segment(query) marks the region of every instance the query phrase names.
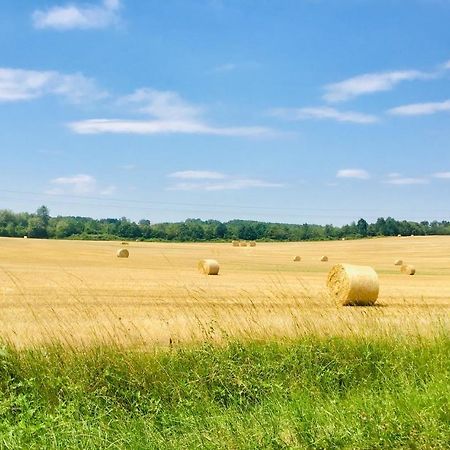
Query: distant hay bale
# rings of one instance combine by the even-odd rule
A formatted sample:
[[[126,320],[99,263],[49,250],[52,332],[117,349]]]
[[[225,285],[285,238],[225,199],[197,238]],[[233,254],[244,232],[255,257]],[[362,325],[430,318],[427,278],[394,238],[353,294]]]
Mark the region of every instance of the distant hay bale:
[[[242,241],[239,243],[240,247],[247,247],[247,243],[246,241]]]
[[[399,259],[397,259],[394,263],[395,266],[402,266],[403,264],[403,260]]]
[[[340,240],[345,241],[347,239],[344,237]]]
[[[232,246],[235,247],[239,247],[239,243],[240,244],[238,240],[233,240],[232,242]]]
[[[400,269],[402,273],[409,275],[413,275],[417,272],[416,271],[415,267],[411,265],[403,264]]]
[[[398,234],[397,237],[402,237],[402,235],[400,234]]]
[[[250,241],[249,244],[250,247],[255,247],[256,246],[256,242],[254,241]]]
[[[25,235],[25,236],[22,237],[25,239],[27,239],[29,237]]]
[[[299,256],[295,256],[293,260],[294,261],[296,262],[301,261],[301,257]]]
[[[322,262],[327,262],[328,261],[328,257],[326,256],[322,256],[320,260]]]
[[[355,305],[362,306],[366,306],[373,305],[377,300],[379,292],[379,286],[378,275],[372,267],[366,266],[361,266],[346,264],[338,264],[332,268],[328,275],[327,286],[331,293],[339,304],[345,306]]]
[[[129,251],[126,249],[122,248],[117,251],[117,257],[120,258],[128,258],[129,256]]]
[[[121,245],[129,245],[129,243],[124,241],[125,242],[121,242]]]
[[[212,259],[205,259],[198,262],[198,270],[204,274],[207,275],[218,275],[219,271],[219,264],[216,260]]]

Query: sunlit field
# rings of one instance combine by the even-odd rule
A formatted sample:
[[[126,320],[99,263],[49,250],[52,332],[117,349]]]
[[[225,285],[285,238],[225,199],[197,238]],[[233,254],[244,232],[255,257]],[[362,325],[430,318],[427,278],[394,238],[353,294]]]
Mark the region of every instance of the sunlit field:
[[[350,241],[283,243],[258,243],[256,247],[232,247],[231,243],[194,243],[190,244],[129,242],[129,259],[116,258],[116,251],[123,246],[118,242],[63,241],[1,238],[0,243],[0,332],[2,340],[20,348],[36,344],[58,342],[78,346],[112,342],[130,347],[166,346],[201,340],[221,340],[232,337],[259,339],[275,337],[293,337],[312,334],[324,336],[415,334],[430,336],[448,328],[450,305],[450,237],[397,237]],[[333,265],[341,262],[370,265],[378,272],[380,281],[380,297],[375,307],[337,307],[325,288],[327,273]],[[197,261],[203,258],[215,258],[221,263],[219,276],[206,276],[197,272]],[[403,275],[393,262],[399,258],[416,267],[417,273],[413,276]],[[323,254],[329,257],[328,263],[318,261]],[[303,258],[299,263],[292,260],[297,254]]]

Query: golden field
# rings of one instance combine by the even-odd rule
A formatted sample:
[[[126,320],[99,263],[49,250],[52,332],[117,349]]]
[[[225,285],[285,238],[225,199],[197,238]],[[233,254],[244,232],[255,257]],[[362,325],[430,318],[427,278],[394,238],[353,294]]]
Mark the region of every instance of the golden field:
[[[127,247],[130,253],[129,259],[116,258],[116,251],[123,246],[118,242],[67,241],[0,238],[0,338],[20,347],[57,340],[69,345],[88,345],[94,342],[111,342],[138,347],[156,344],[164,346],[199,339],[220,339],[226,336],[245,336],[262,339],[273,336],[293,336],[310,333],[333,335],[388,333],[432,335],[449,327],[450,295],[450,237],[426,237],[382,238],[352,241],[284,243],[258,243],[256,247],[232,247],[231,243],[191,243],[187,244],[131,242]],[[325,285],[327,274],[333,265],[342,262],[370,265],[378,272],[380,281],[380,297],[375,307],[340,307],[329,297]],[[204,276],[197,271],[197,262],[204,258],[215,258],[221,263],[219,276]],[[403,275],[393,262],[399,258],[417,267],[416,276]],[[318,261],[323,254],[329,257],[328,263]],[[299,263],[292,260],[297,254],[303,258]]]

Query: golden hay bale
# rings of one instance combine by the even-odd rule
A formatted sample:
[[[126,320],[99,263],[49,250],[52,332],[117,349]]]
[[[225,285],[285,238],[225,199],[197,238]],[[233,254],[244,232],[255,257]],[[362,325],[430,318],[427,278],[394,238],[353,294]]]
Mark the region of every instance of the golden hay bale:
[[[327,262],[328,261],[328,257],[326,256],[322,256],[320,260],[322,262]]]
[[[295,256],[293,260],[293,261],[298,262],[296,261],[301,261],[301,257],[299,256]]]
[[[241,241],[239,245],[241,246],[239,247],[247,247],[247,242],[243,241]]]
[[[121,245],[129,245],[129,243],[127,242],[121,242]]]
[[[129,251],[126,249],[122,248],[117,251],[117,257],[122,258],[128,258],[129,256]]]
[[[378,275],[372,267],[366,266],[361,266],[346,264],[339,264],[334,266],[328,274],[327,285],[328,288],[339,304],[344,306],[351,305],[367,306],[375,303],[378,297],[379,291],[379,286]]]
[[[235,247],[239,247],[239,241],[235,240],[232,241],[232,246]]]
[[[27,239],[29,237],[26,235],[22,237],[25,239]]]
[[[206,275],[218,275],[219,271],[219,264],[216,260],[212,259],[205,259],[198,262],[198,270]]]
[[[414,275],[416,271],[415,267],[410,265],[403,264],[400,269],[402,273],[409,275]]]
[[[395,266],[402,266],[403,264],[403,260],[399,259],[397,259],[394,263]]]
[[[256,246],[256,242],[254,241],[250,241],[249,244],[250,247],[255,247]]]

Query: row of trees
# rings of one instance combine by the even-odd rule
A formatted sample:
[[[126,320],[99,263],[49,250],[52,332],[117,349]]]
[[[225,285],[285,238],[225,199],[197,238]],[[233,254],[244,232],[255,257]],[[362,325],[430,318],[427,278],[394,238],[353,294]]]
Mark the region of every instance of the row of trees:
[[[117,239],[180,241],[195,241],[226,240],[232,239],[288,241],[321,240],[348,238],[359,238],[371,236],[422,235],[450,235],[450,222],[446,221],[420,222],[398,221],[390,217],[380,218],[374,223],[369,223],[363,219],[341,227],[331,225],[295,224],[285,224],[240,220],[234,220],[224,223],[214,220],[189,219],[183,222],[151,224],[149,220],[143,219],[138,222],[131,221],[124,217],[120,219],[95,219],[84,217],[51,217],[47,206],[41,206],[34,214],[13,212],[8,210],[0,210],[0,236],[11,237],[51,238],[92,239],[104,240]]]

